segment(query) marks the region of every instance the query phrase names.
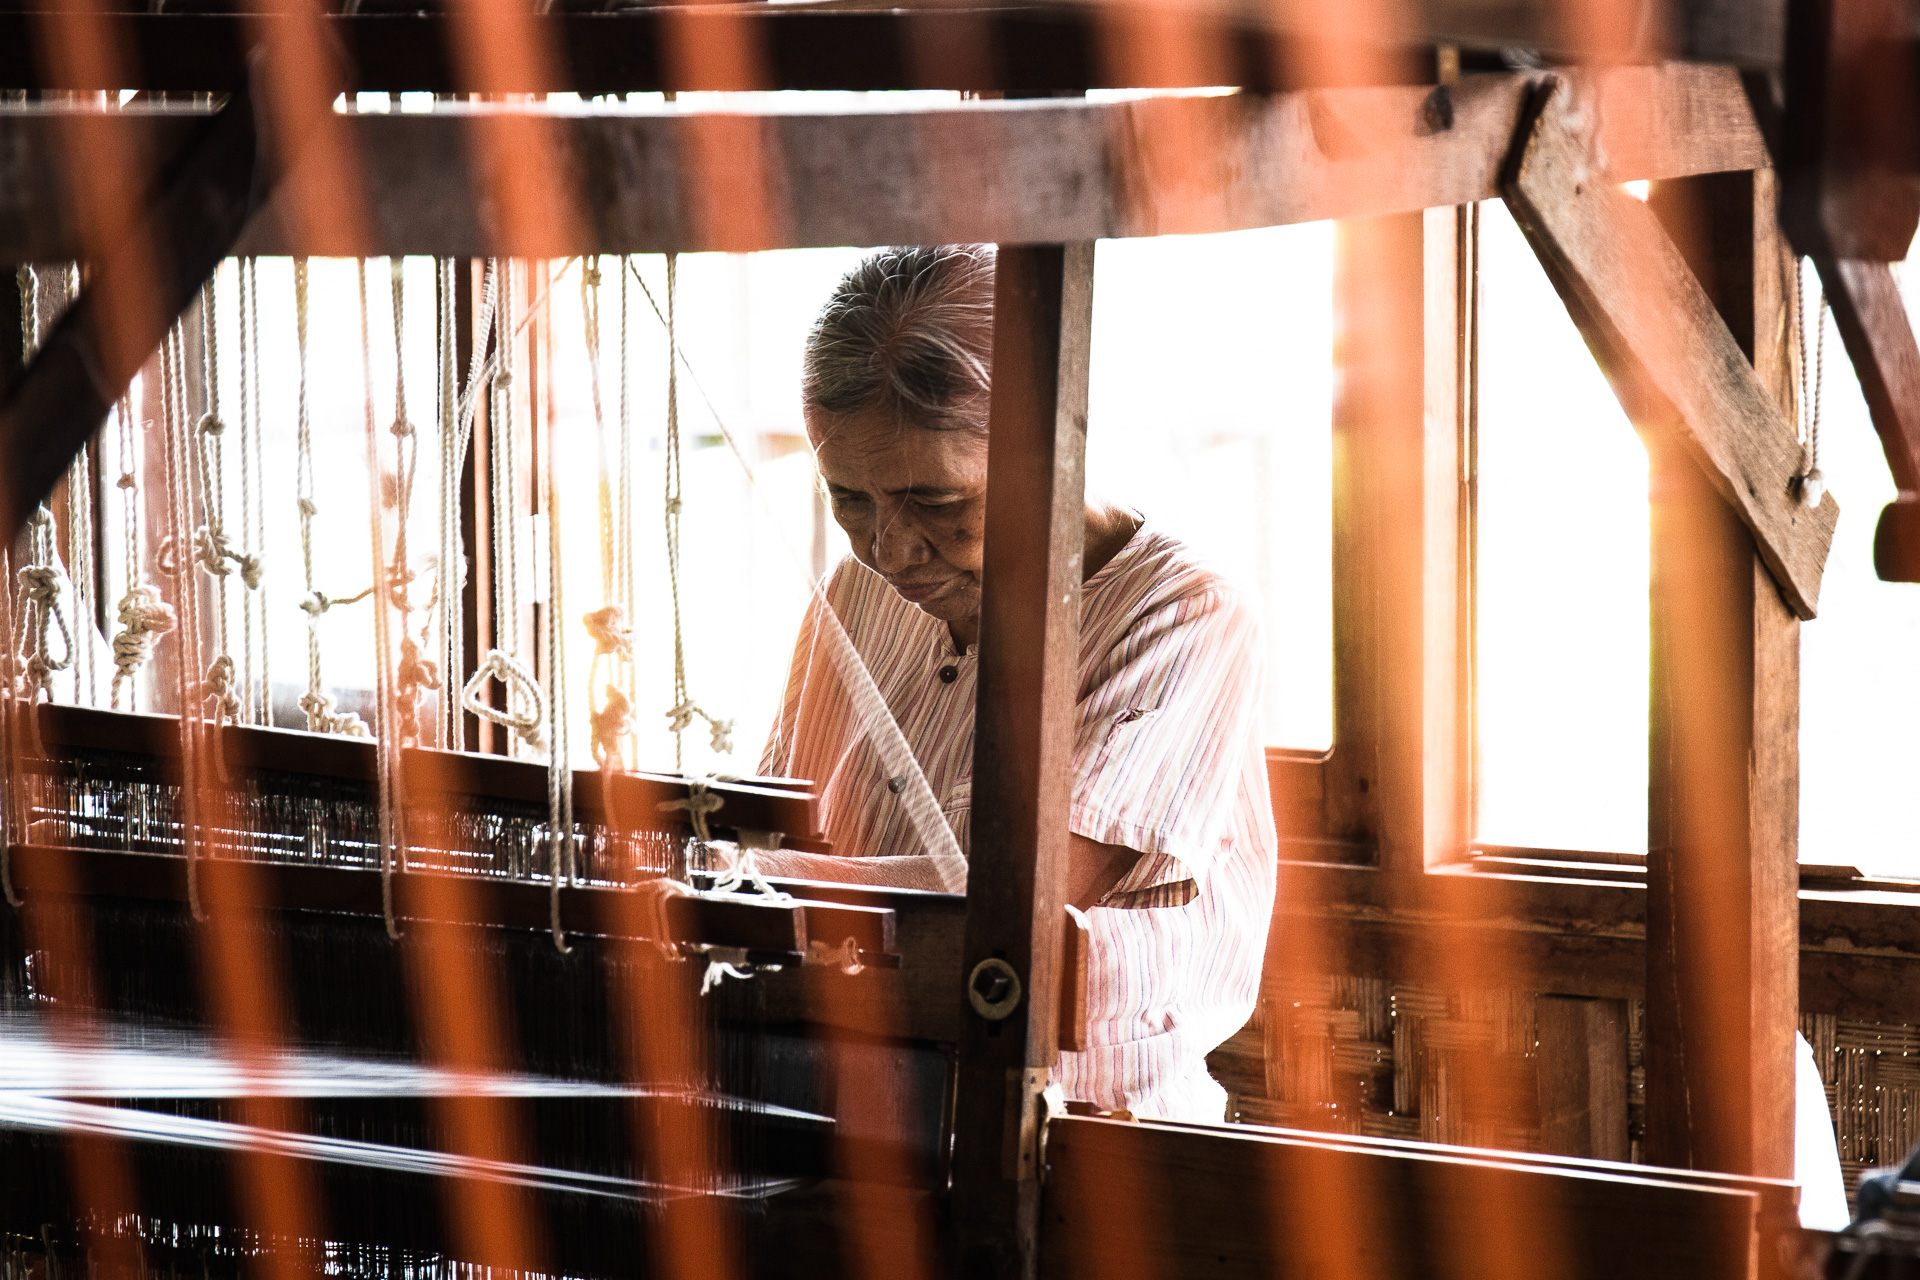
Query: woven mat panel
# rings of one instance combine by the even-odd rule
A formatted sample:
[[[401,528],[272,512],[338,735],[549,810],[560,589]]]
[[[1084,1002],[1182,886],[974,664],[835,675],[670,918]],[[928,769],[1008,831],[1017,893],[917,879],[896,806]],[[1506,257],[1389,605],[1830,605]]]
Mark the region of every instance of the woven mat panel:
[[[1214,1075],[1230,1093],[1230,1114],[1241,1122],[1519,1150],[1538,1149],[1539,1126],[1533,995],[1519,992],[1439,989],[1365,978],[1323,977],[1269,984],[1251,1023],[1208,1058]]]
[[[1801,1031],[1813,1049],[1833,1118],[1841,1165],[1850,1201],[1863,1172],[1901,1163],[1920,1140],[1920,1026],[1858,1020],[1817,1013],[1801,1015]]]

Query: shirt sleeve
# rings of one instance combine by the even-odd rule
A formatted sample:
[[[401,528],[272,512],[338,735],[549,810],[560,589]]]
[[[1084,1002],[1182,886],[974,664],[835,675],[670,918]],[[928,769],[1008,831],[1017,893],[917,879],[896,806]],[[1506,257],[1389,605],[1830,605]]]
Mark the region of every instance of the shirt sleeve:
[[[1229,836],[1239,780],[1249,751],[1258,749],[1262,665],[1257,623],[1236,592],[1218,581],[1148,607],[1095,669],[1081,705],[1069,828],[1085,838],[1138,850],[1143,856],[1113,890],[1115,896],[1190,880],[1202,889]]]

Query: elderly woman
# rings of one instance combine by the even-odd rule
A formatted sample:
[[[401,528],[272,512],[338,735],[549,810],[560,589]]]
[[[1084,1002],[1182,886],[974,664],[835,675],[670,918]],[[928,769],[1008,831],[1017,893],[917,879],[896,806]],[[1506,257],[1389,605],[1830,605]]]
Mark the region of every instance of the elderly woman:
[[[1253,616],[1235,591],[1185,547],[1124,507],[1088,501],[1067,895],[1090,919],[1090,1048],[1061,1055],[1056,1076],[1070,1098],[1158,1117],[1221,1121],[1226,1094],[1207,1074],[1204,1056],[1247,1021],[1255,1004],[1275,884],[1276,844],[1260,734],[1261,649]],[[863,661],[963,849],[969,830],[987,452],[993,265],[990,246],[883,249],[843,279],[812,330],[805,353],[804,418],[835,518],[849,535],[854,555],[833,572],[822,593]],[[823,644],[819,597],[798,644],[781,714],[766,749],[762,771],[816,780],[835,857],[782,852],[762,863],[782,875],[940,888],[939,862],[917,836],[904,794],[919,781],[891,771]]]

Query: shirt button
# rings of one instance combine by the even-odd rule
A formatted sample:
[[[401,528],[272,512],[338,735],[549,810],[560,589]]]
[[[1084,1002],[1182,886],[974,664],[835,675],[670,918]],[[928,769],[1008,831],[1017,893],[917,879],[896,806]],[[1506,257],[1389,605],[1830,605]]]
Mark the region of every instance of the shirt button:
[[[957,679],[958,673],[957,667],[953,665],[948,665],[940,668],[938,672],[939,679],[946,684],[951,684]]]
[[[898,795],[905,789],[908,780],[905,775],[888,778],[887,788],[893,793]]]

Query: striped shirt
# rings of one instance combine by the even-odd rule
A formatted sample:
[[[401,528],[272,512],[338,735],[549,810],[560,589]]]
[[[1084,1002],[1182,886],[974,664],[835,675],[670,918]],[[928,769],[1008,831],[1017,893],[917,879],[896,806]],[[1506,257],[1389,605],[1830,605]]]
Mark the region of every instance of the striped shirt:
[[[1061,1055],[1056,1075],[1068,1097],[1146,1115],[1217,1122],[1223,1118],[1226,1094],[1207,1074],[1204,1056],[1246,1022],[1254,1008],[1275,889],[1277,851],[1260,728],[1261,648],[1256,620],[1236,591],[1181,543],[1144,525],[1084,586],[1071,830],[1090,839],[1139,851],[1141,858],[1090,916],[1089,1049]],[[851,557],[836,568],[824,590],[902,731],[964,850],[969,836],[977,663],[975,651],[957,652],[947,626],[902,598]],[[841,856],[924,854],[879,754],[865,738],[810,619],[803,626],[783,704],[762,761],[762,772],[813,779],[821,796],[825,829]]]

